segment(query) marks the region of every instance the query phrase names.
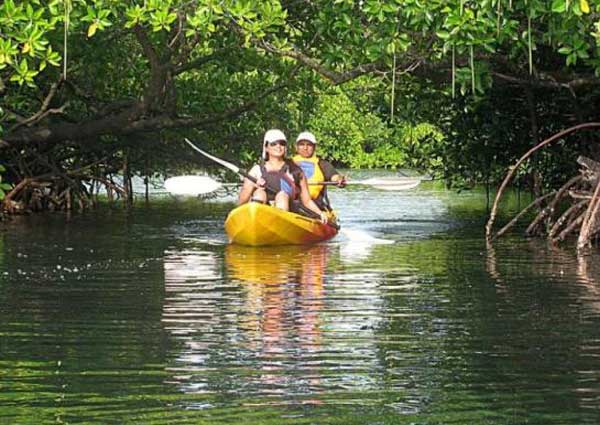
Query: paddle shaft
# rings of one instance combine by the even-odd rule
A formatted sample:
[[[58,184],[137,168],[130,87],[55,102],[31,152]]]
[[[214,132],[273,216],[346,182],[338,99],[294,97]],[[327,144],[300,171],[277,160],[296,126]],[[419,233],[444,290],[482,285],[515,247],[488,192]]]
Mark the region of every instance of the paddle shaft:
[[[257,179],[235,165],[231,163],[220,158],[218,158],[208,153],[194,145],[188,138],[184,138],[185,142],[189,145],[195,150],[204,156],[221,165],[249,180],[256,184],[257,184]],[[264,189],[273,194],[277,194],[277,191],[268,185],[265,185]]]
[[[404,184],[411,184],[415,183],[420,180],[416,179],[412,181],[402,180],[387,180],[371,181],[367,180],[363,181],[358,180],[356,181],[346,181],[343,185],[358,185],[381,186],[398,186]],[[331,186],[339,186],[339,182],[331,181],[323,181],[321,182],[309,182],[308,185]]]
[[[191,147],[198,152],[204,156],[219,164],[257,184],[257,179],[233,164],[220,158],[214,156],[204,151],[193,144],[189,139],[185,138],[185,142]],[[307,208],[303,205],[299,205],[299,208],[310,216],[317,218],[318,216],[317,214]],[[276,195],[278,191],[273,188],[267,184],[265,184],[264,189],[270,193]]]
[[[220,158],[214,156],[194,145],[189,139],[185,138],[185,142],[188,144],[195,150],[204,156],[255,183],[257,183],[257,179],[233,164]],[[359,184],[382,187],[387,186],[393,187],[402,185],[408,183],[405,181],[395,180],[384,180],[370,179],[370,180],[347,182],[346,185],[350,184],[351,185]],[[326,181],[324,182],[312,182],[308,185],[339,185],[339,182]],[[277,194],[276,190],[268,185],[263,187],[272,194]]]

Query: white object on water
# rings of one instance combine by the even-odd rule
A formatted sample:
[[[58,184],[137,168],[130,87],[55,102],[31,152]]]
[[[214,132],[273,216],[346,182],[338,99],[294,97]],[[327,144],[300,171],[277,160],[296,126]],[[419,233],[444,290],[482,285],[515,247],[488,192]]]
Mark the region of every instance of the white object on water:
[[[369,256],[376,245],[389,244],[395,243],[393,240],[379,239],[362,230],[350,229],[341,228],[340,233],[348,240],[344,240],[341,245],[341,258],[345,261],[351,263],[363,260]]]
[[[196,196],[213,192],[221,188],[222,184],[208,176],[194,176],[191,175],[187,176],[178,176],[165,179],[164,186],[167,191],[173,195],[178,196]]]
[[[392,244],[395,242],[392,240],[380,239],[375,237],[371,235],[367,232],[363,230],[350,229],[342,228],[339,233],[344,236],[350,240],[349,242],[356,242],[374,244]]]
[[[369,185],[375,188],[383,190],[391,191],[395,191],[408,190],[417,187],[420,183],[422,179],[405,178],[407,179],[393,178],[372,178],[356,183]]]

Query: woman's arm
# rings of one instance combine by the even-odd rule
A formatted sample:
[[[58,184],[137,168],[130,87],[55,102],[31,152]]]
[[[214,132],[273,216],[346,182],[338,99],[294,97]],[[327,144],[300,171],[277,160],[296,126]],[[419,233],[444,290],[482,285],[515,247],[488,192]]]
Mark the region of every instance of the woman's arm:
[[[238,204],[241,205],[250,201],[252,194],[253,193],[255,189],[255,185],[253,182],[246,178],[244,178],[244,181],[241,189],[239,195]]]
[[[253,182],[247,178],[244,178],[243,184],[239,194],[238,203],[240,205],[249,202],[253,194],[257,187],[261,187],[265,184],[264,180],[261,175],[260,166],[256,165],[250,170],[249,175],[257,179],[257,183]]]

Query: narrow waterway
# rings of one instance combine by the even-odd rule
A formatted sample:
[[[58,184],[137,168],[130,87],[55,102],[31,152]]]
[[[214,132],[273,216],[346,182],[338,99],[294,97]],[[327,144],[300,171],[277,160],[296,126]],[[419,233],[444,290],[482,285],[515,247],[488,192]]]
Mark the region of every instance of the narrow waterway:
[[[223,423],[274,424],[598,424],[600,417],[600,254],[577,257],[571,247],[558,248],[514,235],[487,246],[484,239],[485,201],[481,194],[452,194],[421,188],[405,192],[382,192],[356,189],[330,191],[345,230],[330,242],[307,247],[250,248],[227,244],[222,222],[233,204],[219,199],[205,202],[156,199],[129,212],[108,208],[69,217],[59,214],[20,217],[4,224],[0,233],[0,423],[5,424],[200,424]]]

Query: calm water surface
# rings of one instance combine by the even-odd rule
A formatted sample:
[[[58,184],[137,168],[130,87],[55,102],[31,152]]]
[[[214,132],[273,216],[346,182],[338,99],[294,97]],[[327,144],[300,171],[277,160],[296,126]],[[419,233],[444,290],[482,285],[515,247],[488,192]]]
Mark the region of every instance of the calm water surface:
[[[225,202],[193,202],[157,201],[129,212],[105,209],[68,218],[63,215],[23,217],[4,225],[0,238],[0,423],[5,424],[187,424],[238,423],[261,424],[595,424],[600,423],[600,255],[576,257],[570,248],[553,248],[540,241],[510,237],[487,247],[482,237],[485,211],[461,212],[460,205],[483,204],[478,195],[449,195],[424,189],[400,193],[351,190],[333,192],[345,231],[330,242],[309,247],[252,248],[227,245],[222,224],[232,204]]]

